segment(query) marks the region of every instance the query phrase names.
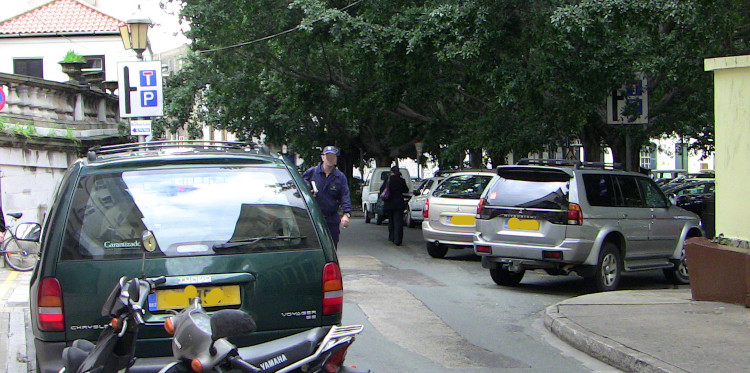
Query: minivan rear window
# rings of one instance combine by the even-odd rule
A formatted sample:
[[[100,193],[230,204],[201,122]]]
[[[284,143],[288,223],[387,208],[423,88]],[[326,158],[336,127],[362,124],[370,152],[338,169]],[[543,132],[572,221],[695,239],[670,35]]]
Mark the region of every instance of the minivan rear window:
[[[447,179],[440,184],[432,194],[436,197],[447,198],[470,199],[479,199],[487,185],[492,180],[492,176],[484,175],[457,175]]]
[[[257,167],[222,168],[217,167],[122,171],[92,174],[83,176],[77,186],[67,221],[61,260],[140,258],[144,250],[142,239],[144,231],[152,231],[157,243],[157,249],[148,256],[190,256],[256,250],[261,251],[315,248],[320,246],[313,225],[304,201],[290,173],[284,169]],[[215,250],[216,246],[231,241],[259,239],[246,245]]]
[[[507,207],[517,207],[562,210],[568,209],[569,203],[569,184],[570,176],[566,173],[558,171],[527,171],[509,171],[499,172],[500,176],[491,186],[486,198],[489,205]]]

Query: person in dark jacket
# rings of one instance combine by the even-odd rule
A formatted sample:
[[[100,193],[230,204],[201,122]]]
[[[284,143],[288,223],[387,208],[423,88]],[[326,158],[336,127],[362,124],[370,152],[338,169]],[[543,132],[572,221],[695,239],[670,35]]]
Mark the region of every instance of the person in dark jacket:
[[[336,168],[337,158],[339,154],[339,150],[333,146],[326,146],[322,152],[322,163],[305,171],[302,178],[310,185],[314,195],[324,216],[335,245],[337,248],[340,232],[340,226],[346,228],[350,225],[350,220],[352,207],[350,199],[350,193],[347,179],[343,172]],[[340,206],[343,214],[343,216],[338,215]]]
[[[380,189],[380,194],[383,201],[383,212],[389,221],[388,227],[389,235],[389,241],[393,242],[397,245],[401,245],[403,240],[403,228],[404,224],[403,215],[407,205],[403,194],[408,194],[409,190],[405,181],[401,176],[398,166],[391,167],[391,173],[387,180],[383,184]],[[387,197],[383,196],[386,189],[388,189]]]

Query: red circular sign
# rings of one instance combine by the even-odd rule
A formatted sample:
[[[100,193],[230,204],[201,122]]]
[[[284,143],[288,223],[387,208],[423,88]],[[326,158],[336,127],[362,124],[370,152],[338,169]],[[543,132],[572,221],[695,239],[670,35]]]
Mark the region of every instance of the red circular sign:
[[[0,110],[2,110],[3,109],[6,102],[6,97],[4,93],[4,92],[0,86]]]

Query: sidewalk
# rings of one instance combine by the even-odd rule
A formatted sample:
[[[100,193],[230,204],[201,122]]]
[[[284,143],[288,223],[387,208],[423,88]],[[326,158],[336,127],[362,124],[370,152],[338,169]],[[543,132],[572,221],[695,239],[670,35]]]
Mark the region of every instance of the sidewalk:
[[[35,365],[31,335],[29,328],[30,322],[28,292],[28,285],[32,272],[25,272],[7,271],[3,269],[0,284],[0,371],[10,373],[26,373],[32,371]]]
[[[672,290],[622,291],[598,293],[572,298],[547,308],[545,315],[545,326],[562,340],[590,355],[626,372],[733,372],[750,371],[750,310],[740,305],[715,302],[692,301],[690,289]]]

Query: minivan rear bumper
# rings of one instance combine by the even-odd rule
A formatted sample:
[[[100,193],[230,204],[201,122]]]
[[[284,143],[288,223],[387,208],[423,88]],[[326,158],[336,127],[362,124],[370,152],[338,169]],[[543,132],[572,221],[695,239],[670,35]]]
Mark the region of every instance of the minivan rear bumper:
[[[562,241],[559,245],[551,246],[532,245],[517,243],[506,243],[490,242],[483,239],[481,233],[476,233],[473,238],[474,253],[491,261],[502,261],[494,259],[506,258],[509,259],[524,259],[530,261],[527,268],[533,268],[533,261],[572,264],[583,264],[588,257],[595,241],[579,239],[567,239]],[[562,260],[555,260],[545,259],[543,255],[544,251],[555,251],[562,252]],[[480,252],[476,249],[478,245],[490,247],[490,253]],[[545,268],[545,266],[540,265],[536,268]]]

